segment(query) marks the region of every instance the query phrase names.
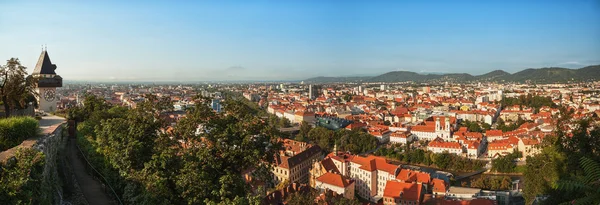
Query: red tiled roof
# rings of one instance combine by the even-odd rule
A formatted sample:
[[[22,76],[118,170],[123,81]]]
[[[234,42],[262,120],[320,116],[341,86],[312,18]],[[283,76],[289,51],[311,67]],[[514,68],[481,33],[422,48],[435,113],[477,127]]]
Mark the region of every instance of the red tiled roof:
[[[347,187],[352,184],[353,181],[339,174],[328,172],[317,178],[317,181],[343,188]]]
[[[428,146],[432,147],[443,148],[460,149],[461,149],[461,145],[457,142],[445,142],[438,140],[434,140],[429,143]]]
[[[373,156],[374,155],[370,155],[366,157],[356,156],[354,157],[350,160],[354,163],[360,164],[362,166],[358,168],[368,171],[381,170],[393,174],[395,173],[395,170],[399,167],[396,165],[388,164],[385,158]]]
[[[486,132],[486,136],[503,136],[503,134],[502,130],[487,130]]]
[[[330,172],[330,171],[334,173],[340,173],[340,172],[337,168],[335,164],[332,160],[331,158],[325,158],[325,159],[321,161],[321,163],[323,167],[326,171]]]
[[[510,143],[503,142],[493,141],[495,142],[490,142],[488,145],[488,150],[506,150],[511,148],[514,147],[509,144]]]
[[[421,202],[421,200],[422,184],[393,181],[388,181],[385,187],[383,196],[386,197],[396,198],[404,200]]]
[[[398,179],[398,180],[406,182],[417,182],[429,184],[431,178],[429,173],[414,171],[407,169],[402,169],[395,178]]]
[[[446,192],[447,188],[447,185],[444,180],[438,179],[439,178],[435,178],[432,180],[433,190],[435,192]]]

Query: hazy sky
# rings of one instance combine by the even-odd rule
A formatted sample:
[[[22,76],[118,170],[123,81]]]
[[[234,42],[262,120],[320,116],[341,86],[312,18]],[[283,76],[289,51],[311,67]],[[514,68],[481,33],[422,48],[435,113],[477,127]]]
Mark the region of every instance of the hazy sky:
[[[195,3],[191,1],[59,1],[39,1],[1,0],[0,5],[0,60],[17,57],[32,71],[41,50],[41,44],[47,44],[51,60],[58,66],[57,73],[69,80],[294,80],[318,76],[341,76],[374,75],[396,70],[406,70],[418,72],[463,72],[481,74],[498,69],[513,72],[532,67],[558,66],[576,68],[592,64],[600,64],[600,0],[585,1],[572,0],[558,1],[438,1],[295,1],[202,1]]]

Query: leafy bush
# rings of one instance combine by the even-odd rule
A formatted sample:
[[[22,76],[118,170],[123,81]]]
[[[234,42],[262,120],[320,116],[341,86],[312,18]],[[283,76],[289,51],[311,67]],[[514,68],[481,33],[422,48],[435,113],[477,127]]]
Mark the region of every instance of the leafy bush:
[[[483,175],[478,178],[472,180],[471,183],[471,187],[492,190],[508,190],[511,188],[512,184],[512,180],[510,177],[506,176],[491,176]]]
[[[5,119],[0,119],[0,151],[6,150],[18,145],[26,139],[33,136],[37,135],[39,125],[37,120],[31,117],[12,117]]]
[[[16,151],[14,160],[9,159],[6,163],[0,166],[0,201],[4,204],[49,204],[48,199],[41,197],[42,193],[42,187],[40,184],[43,177],[42,175],[45,163],[45,157],[43,153],[31,148],[20,148]]]
[[[513,162],[517,159],[522,157],[522,154],[518,150],[508,155],[497,158],[492,160],[492,171],[494,171],[506,173],[511,173],[518,172],[516,169],[517,167],[515,162]]]
[[[398,160],[405,163],[416,165],[434,166],[443,170],[448,170],[465,172],[478,170],[485,166],[485,162],[477,160],[468,159],[454,154],[446,153],[434,153],[428,150],[416,149],[410,149],[404,145],[400,146],[397,145],[390,148],[383,147],[377,150],[374,154],[378,156],[384,156],[388,158]]]

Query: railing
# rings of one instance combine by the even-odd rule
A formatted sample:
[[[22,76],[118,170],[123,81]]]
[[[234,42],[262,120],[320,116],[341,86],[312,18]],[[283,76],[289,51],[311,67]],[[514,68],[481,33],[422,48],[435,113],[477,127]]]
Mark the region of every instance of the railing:
[[[119,203],[119,204],[123,205],[123,204],[119,197],[116,193],[114,189],[112,187],[108,182],[108,181],[101,173],[97,171],[94,167],[88,160],[84,153],[82,151],[77,143],[77,141],[74,142],[77,144],[75,144],[80,153],[86,162],[89,167],[94,171],[96,175],[100,176],[102,180],[110,189],[113,194]]]

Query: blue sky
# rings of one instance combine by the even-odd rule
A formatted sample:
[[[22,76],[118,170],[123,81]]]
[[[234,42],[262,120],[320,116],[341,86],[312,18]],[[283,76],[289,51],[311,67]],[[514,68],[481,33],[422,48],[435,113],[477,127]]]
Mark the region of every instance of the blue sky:
[[[85,80],[201,81],[210,80],[298,80],[318,76],[342,76],[375,75],[398,70],[421,72],[462,72],[480,74],[499,69],[514,72],[527,68],[555,66],[574,68],[600,63],[600,1],[567,0],[563,1],[302,1],[62,1],[28,1],[6,0],[0,2],[0,58],[18,57],[32,71],[41,50],[41,44],[47,44],[51,59],[58,67],[57,72],[68,80]]]

